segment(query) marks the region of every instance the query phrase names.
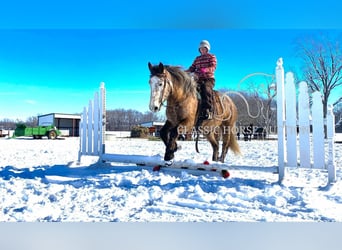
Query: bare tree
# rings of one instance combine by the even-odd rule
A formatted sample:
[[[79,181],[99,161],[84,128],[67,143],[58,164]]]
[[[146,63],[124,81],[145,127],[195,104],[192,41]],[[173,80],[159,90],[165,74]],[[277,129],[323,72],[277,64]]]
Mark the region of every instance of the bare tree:
[[[264,99],[256,92],[251,93],[246,91],[235,91],[223,89],[218,90],[225,93],[232,99],[238,110],[238,117],[237,124],[240,126],[246,126],[252,124],[259,126],[263,126],[263,119],[262,114],[263,110],[262,109],[264,105]]]
[[[270,131],[270,126],[275,126],[276,122],[275,102],[275,98],[277,93],[276,90],[275,75],[264,73],[255,73],[250,75],[253,75],[263,77],[259,79],[260,83],[253,82],[249,82],[249,86],[248,88],[250,92],[254,92],[255,98],[259,100],[260,106],[260,118],[261,126],[265,127],[266,131]]]
[[[124,109],[115,109],[113,110],[107,110],[106,113],[106,118],[107,122],[106,129],[109,131],[113,131],[118,130],[127,131],[131,130],[134,126],[138,125],[144,122],[157,121],[161,121],[165,120],[161,115],[150,112],[141,113],[141,112],[135,110],[129,109],[128,110]]]
[[[36,116],[30,116],[32,117],[28,117],[26,120],[25,124],[30,127],[33,127],[38,125],[38,117]]]
[[[3,129],[15,129],[16,125],[16,121],[15,120],[7,119],[9,118],[5,118],[1,120],[0,121],[0,128]]]
[[[239,83],[238,88],[243,86],[247,86],[246,90],[236,92],[223,89],[221,91],[228,93],[233,100],[238,109],[238,113],[239,113],[237,122],[239,126],[250,126],[263,127],[268,134],[271,130],[271,128],[275,126],[276,120],[276,113],[274,109],[276,105],[274,99],[276,95],[275,75],[261,72],[256,72],[245,76]]]
[[[304,77],[311,92],[318,91],[322,93],[323,111],[324,117],[326,117],[329,96],[333,90],[342,84],[342,55],[340,46],[338,41],[332,41],[326,38],[322,37],[317,39],[311,38],[307,39],[304,41],[299,42],[299,52],[304,62],[304,69],[303,67]]]

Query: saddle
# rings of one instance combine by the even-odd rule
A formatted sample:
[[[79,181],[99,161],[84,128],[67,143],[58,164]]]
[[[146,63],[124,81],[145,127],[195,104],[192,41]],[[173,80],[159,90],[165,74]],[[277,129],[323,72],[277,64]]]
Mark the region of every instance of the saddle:
[[[202,99],[198,88],[197,95],[198,104],[197,111],[197,123],[206,120],[210,120],[214,118],[214,116],[216,109],[216,105],[219,101],[219,92],[215,90],[213,90],[213,100],[212,102],[213,104],[211,108],[212,111],[210,112],[207,108],[206,110],[202,110]]]

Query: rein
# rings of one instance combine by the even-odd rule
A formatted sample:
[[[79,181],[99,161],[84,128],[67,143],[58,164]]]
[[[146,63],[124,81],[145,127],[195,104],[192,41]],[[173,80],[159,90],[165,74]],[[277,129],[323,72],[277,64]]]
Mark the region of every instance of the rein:
[[[160,97],[159,103],[160,102],[162,106],[166,107],[168,106],[163,103],[166,101],[168,100],[165,100],[163,101],[165,93],[166,86],[169,85],[170,89],[171,87],[171,92],[169,93],[172,93],[173,87],[170,80],[168,78],[166,74],[167,73],[164,73],[159,76],[164,77],[164,85],[161,96]]]
[[[167,101],[167,99],[163,101],[163,100],[165,93],[166,85],[168,84],[171,89],[169,95],[172,94],[174,88],[172,82],[167,76],[165,72],[164,74],[160,75],[164,77],[164,86],[161,97],[160,96],[160,101],[161,105],[165,107],[166,108],[176,108],[180,106],[180,105],[186,101],[186,97],[183,101],[176,103],[176,105],[167,105],[163,103]]]

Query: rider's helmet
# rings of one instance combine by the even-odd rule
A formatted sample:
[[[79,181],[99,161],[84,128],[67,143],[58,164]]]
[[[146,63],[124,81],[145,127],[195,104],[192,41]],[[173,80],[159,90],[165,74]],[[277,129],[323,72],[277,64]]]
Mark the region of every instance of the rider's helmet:
[[[207,48],[207,49],[209,53],[210,48],[210,44],[209,41],[205,40],[202,40],[199,45],[199,49],[203,47]]]

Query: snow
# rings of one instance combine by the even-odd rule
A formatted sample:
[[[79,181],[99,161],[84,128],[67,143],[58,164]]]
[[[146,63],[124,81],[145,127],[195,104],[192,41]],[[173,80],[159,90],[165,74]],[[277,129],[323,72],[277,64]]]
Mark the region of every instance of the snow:
[[[96,157],[83,157],[80,165],[76,164],[78,158],[79,138],[68,138],[57,140],[35,140],[28,138],[7,139],[1,138],[0,143],[1,152],[0,165],[0,222],[7,222],[132,222],[256,222],[282,222],[335,221],[342,222],[342,143],[335,143],[335,157],[337,169],[337,182],[327,186],[327,172],[311,169],[287,169],[284,181],[279,185],[277,175],[272,173],[232,170],[228,179],[212,174],[195,175],[182,171],[163,170],[159,172],[153,172],[151,168],[119,163],[99,164]],[[266,167],[277,165],[277,140],[264,141],[254,140],[252,141],[239,141],[243,156],[238,156],[228,153],[227,162],[233,165]],[[105,142],[107,153],[146,155],[164,155],[164,146],[161,141],[151,141],[144,139],[117,138]],[[178,141],[182,149],[176,153],[176,159],[199,162],[210,161],[212,151],[207,141],[199,141],[200,154],[195,152],[194,141]]]

